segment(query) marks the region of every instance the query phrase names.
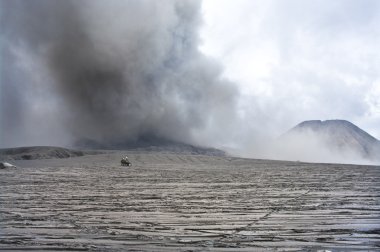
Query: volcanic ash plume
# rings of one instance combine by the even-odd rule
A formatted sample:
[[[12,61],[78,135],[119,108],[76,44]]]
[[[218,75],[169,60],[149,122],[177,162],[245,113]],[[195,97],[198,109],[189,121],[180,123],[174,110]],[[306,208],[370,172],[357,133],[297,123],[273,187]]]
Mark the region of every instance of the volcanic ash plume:
[[[2,65],[2,89],[20,93],[12,97],[2,94],[2,118],[8,117],[8,123],[2,123],[3,144],[15,144],[11,137],[20,135],[38,143],[41,139],[29,133],[41,127],[46,130],[42,133],[50,134],[47,138],[57,136],[56,130],[51,130],[53,126],[70,133],[74,140],[83,139],[91,139],[99,142],[128,141],[137,141],[141,138],[152,138],[198,143],[203,142],[196,136],[215,133],[214,137],[218,137],[213,129],[228,127],[228,121],[233,121],[237,91],[229,82],[220,79],[220,67],[198,51],[199,40],[197,32],[200,25],[200,3],[194,0],[162,1],[147,0],[107,1],[16,0],[10,1],[3,1],[1,2],[2,16],[2,28],[4,34],[2,55],[7,55],[8,61],[6,66]],[[20,128],[18,124],[29,125]]]

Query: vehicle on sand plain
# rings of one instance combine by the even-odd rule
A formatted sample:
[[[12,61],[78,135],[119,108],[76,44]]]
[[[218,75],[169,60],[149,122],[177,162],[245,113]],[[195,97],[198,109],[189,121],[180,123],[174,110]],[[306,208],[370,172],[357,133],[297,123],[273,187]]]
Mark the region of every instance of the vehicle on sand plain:
[[[132,164],[129,160],[127,156],[125,156],[125,157],[121,159],[121,165],[124,166],[132,166]]]

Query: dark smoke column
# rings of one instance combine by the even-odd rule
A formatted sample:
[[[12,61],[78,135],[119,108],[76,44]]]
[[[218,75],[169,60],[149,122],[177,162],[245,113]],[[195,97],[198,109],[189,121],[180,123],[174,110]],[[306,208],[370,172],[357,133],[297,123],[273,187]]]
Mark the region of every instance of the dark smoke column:
[[[234,120],[236,90],[230,83],[220,79],[220,68],[198,51],[199,40],[198,29],[201,23],[200,12],[200,2],[192,0],[164,1],[145,0],[147,1],[82,1],[40,0],[4,1],[0,3],[10,14],[2,18],[5,25],[7,45],[6,49],[12,55],[13,48],[21,46],[26,58],[34,57],[45,75],[44,81],[35,85],[30,85],[27,89],[45,89],[52,90],[49,94],[49,98],[57,101],[61,106],[48,115],[62,121],[64,130],[70,133],[74,140],[89,139],[102,143],[134,142],[143,139],[161,139],[203,144],[199,134],[217,137],[216,127],[222,132],[223,126]],[[32,103],[37,104],[45,97],[37,94]],[[30,109],[22,104],[18,106],[22,112]],[[3,85],[15,85],[9,75],[9,81]],[[46,113],[43,109],[32,113]]]

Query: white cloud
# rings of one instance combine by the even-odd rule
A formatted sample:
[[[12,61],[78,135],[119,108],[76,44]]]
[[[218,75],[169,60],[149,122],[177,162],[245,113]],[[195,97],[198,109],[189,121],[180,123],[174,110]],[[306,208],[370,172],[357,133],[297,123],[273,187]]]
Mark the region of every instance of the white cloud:
[[[289,0],[285,1],[267,1],[241,0],[237,1],[221,0],[204,0],[203,5],[204,24],[201,33],[203,43],[200,48],[204,53],[221,61],[225,69],[224,75],[238,84],[244,95],[241,102],[241,109],[247,120],[257,128],[270,129],[273,135],[279,134],[301,121],[311,119],[331,119],[338,118],[350,120],[376,137],[380,138],[379,94],[380,44],[380,2],[372,0],[364,1],[330,1],[326,0],[312,1]]]

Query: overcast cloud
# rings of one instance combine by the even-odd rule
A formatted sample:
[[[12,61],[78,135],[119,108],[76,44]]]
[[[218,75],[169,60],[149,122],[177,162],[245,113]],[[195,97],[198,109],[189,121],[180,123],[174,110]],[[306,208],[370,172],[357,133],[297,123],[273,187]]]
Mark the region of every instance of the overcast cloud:
[[[380,2],[375,0],[306,1],[302,0],[272,1],[239,0],[235,1],[223,0],[204,0],[202,8],[205,24],[202,28],[201,35],[203,42],[200,48],[202,52],[219,60],[225,68],[224,75],[236,83],[244,94],[240,102],[241,113],[245,116],[247,124],[260,135],[267,133],[274,136],[279,135],[301,121],[312,119],[346,119],[356,124],[374,136],[380,139],[380,81],[379,77],[380,61]]]
[[[380,139],[380,2],[376,0],[276,0],[209,0],[197,1],[169,0],[159,4],[155,1],[104,1],[0,0],[2,37],[1,41],[1,126],[0,145],[4,147],[41,144],[68,145],[81,138],[109,141],[121,138],[129,141],[151,136],[178,141],[240,150],[245,155],[253,157],[268,139],[274,139],[302,121],[314,119],[344,119],[352,122],[376,137]]]

